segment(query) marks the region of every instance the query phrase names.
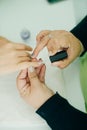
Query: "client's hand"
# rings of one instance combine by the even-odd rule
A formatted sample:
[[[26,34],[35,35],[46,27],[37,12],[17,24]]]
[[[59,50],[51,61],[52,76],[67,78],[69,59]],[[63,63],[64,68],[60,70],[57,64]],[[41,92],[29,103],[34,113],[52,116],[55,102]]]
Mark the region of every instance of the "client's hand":
[[[52,90],[48,88],[45,84],[45,71],[46,67],[44,64],[35,69],[32,67],[31,67],[28,69],[22,70],[18,76],[17,79],[17,87],[19,91],[19,92],[22,97],[27,103],[31,105],[36,109],[37,109],[48,99],[54,94]]]
[[[31,47],[24,44],[16,43],[12,42],[7,39],[3,37],[0,37],[0,74],[4,74],[13,72],[19,70],[27,68],[30,66],[35,66],[33,67],[39,66],[38,62],[31,62],[31,58],[29,53],[27,52],[32,51],[32,48]]]

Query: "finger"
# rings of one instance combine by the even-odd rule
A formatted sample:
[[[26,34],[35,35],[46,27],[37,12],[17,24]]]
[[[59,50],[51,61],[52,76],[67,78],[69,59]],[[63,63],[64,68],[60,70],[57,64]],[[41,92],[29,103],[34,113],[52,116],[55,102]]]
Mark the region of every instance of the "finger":
[[[22,70],[17,77],[17,86],[19,90],[23,88],[26,84],[26,80],[28,75],[28,69],[24,69],[26,70]]]
[[[13,44],[15,48],[15,49],[20,50],[32,51],[32,48],[30,46],[20,43],[15,43]]]
[[[28,56],[24,57],[18,57],[17,59],[13,60],[13,64],[15,62],[19,64],[19,63],[23,62],[28,61],[30,62],[31,60],[32,59]]]
[[[1,67],[3,65],[7,66],[6,65],[12,66],[10,65],[14,66],[16,64],[18,64],[23,62],[27,62],[31,61],[31,57],[27,56],[21,56],[19,57],[15,55],[10,57],[9,55],[8,55],[5,60],[2,59],[6,57],[0,57],[0,59],[1,65],[0,63]]]
[[[38,76],[39,78],[40,71],[42,67],[42,65],[40,65],[40,66],[35,68],[36,73]]]
[[[21,71],[17,77],[17,78],[21,80],[21,79],[25,79],[27,77],[28,69],[27,68],[23,70],[21,70]]]
[[[29,78],[31,85],[35,87],[39,87],[40,85],[40,80],[39,80],[34,68],[35,67],[30,66],[32,67],[29,67],[28,72]]]
[[[43,30],[45,31],[41,31],[36,37],[37,44],[38,43],[43,39],[43,37],[47,36],[50,32],[49,30]]]
[[[35,68],[36,73],[38,76],[39,78],[39,74],[43,64],[41,65],[40,66]],[[42,62],[42,59],[41,58],[38,60]]]
[[[68,66],[71,62],[69,59],[70,58],[66,59],[56,62],[52,63],[53,66],[56,66],[62,69]]]
[[[19,51],[12,52],[14,56],[19,57],[30,57],[31,59],[31,54],[30,54],[26,51],[21,51],[17,50]]]
[[[18,62],[12,63],[10,61],[10,64],[4,64],[0,66],[1,68],[1,69],[0,73],[3,74],[10,73],[24,69],[31,67],[29,66],[38,67],[42,64],[44,63],[39,62],[35,62],[25,61],[21,61],[23,62],[20,62],[16,63]]]
[[[35,58],[32,58],[33,63],[34,62],[39,61]]]
[[[40,51],[48,44],[49,38],[47,35],[44,39],[43,37],[43,39],[36,47],[33,52],[32,56],[33,58],[37,57]]]
[[[15,65],[16,67],[15,71],[16,70],[19,70],[31,67],[31,66],[36,67],[40,66],[42,63],[40,62],[35,62],[23,61],[25,62],[21,62]]]
[[[41,68],[39,78],[41,82],[45,83],[45,78],[46,66],[43,64]]]
[[[8,53],[6,50],[6,53],[2,53],[4,54],[0,56],[0,58],[4,58],[3,59],[6,57],[10,59],[10,58],[15,59],[17,59],[19,57],[29,57],[31,60],[31,54],[30,54],[26,51],[13,50],[8,50]]]
[[[2,36],[0,36],[0,43],[4,43],[3,44],[11,41],[8,40],[8,39]]]
[[[31,54],[30,54],[26,51],[18,51],[18,56],[23,57],[21,56],[25,57],[23,56],[28,57],[31,59]]]

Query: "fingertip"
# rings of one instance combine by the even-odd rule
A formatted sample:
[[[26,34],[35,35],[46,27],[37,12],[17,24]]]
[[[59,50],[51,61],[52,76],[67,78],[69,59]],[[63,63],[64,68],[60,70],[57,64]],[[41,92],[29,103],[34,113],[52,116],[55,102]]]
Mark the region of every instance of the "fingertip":
[[[46,70],[46,65],[44,64],[43,65],[43,66]]]

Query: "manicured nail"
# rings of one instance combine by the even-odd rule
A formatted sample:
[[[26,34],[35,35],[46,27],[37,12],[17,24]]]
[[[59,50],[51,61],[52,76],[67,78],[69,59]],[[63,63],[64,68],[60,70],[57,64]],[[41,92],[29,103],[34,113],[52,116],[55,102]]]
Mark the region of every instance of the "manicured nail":
[[[34,72],[34,67],[30,66],[29,69],[30,72]]]

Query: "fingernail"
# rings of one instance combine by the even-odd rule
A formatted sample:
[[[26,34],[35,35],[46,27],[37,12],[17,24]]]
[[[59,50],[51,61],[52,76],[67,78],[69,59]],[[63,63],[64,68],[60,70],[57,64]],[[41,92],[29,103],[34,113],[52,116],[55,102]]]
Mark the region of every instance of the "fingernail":
[[[30,72],[34,72],[34,67],[30,66],[29,69]]]
[[[32,53],[31,56],[33,58],[35,58],[34,53]]]

